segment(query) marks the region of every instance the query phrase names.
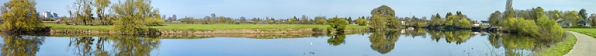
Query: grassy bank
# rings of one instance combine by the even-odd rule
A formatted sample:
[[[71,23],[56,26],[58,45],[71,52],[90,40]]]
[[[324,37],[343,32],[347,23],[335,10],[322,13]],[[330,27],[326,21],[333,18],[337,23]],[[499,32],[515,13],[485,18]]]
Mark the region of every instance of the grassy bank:
[[[327,25],[317,25],[297,24],[255,24],[257,25],[249,24],[233,24],[235,25],[227,24],[210,24],[206,25],[198,24],[166,24],[163,26],[150,26],[153,28],[161,30],[165,30],[182,31],[188,31],[192,32],[197,31],[202,31],[221,30],[233,30],[250,29],[258,29],[262,31],[267,31],[261,29],[275,29],[279,30],[288,29],[304,29],[308,28],[309,29],[314,28],[325,29],[331,26]],[[59,24],[47,23],[44,25],[51,27],[52,30],[69,31],[109,31],[112,26],[106,25],[87,26],[83,25],[67,25]],[[367,26],[348,25],[346,29],[363,29],[368,28]],[[288,31],[296,31],[294,30],[285,30]]]
[[[596,28],[564,28],[564,30],[573,31],[584,34],[588,35],[592,37],[596,38]]]
[[[572,34],[568,34],[569,36],[563,41],[558,43],[554,46],[547,49],[543,52],[538,55],[535,56],[562,56],[566,54],[572,49],[573,49],[574,46],[577,41],[577,38]]]

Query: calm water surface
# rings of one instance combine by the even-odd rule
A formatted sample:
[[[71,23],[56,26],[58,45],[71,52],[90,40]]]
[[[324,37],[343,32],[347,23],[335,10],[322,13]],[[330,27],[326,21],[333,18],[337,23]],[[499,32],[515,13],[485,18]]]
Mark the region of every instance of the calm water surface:
[[[261,39],[246,37],[220,37],[198,38],[183,38],[173,39],[158,37],[122,36],[101,37],[99,36],[77,37],[44,36],[30,35],[10,35],[2,34],[1,44],[2,55],[19,55],[58,56],[75,56],[90,55],[101,56],[105,55],[128,56],[145,56],[149,55],[156,56],[444,56],[449,55],[460,56],[464,55],[468,56],[491,55],[505,56],[512,55],[531,55],[539,51],[544,45],[531,37],[515,35],[466,31],[438,31],[416,30],[403,30],[405,31],[387,32],[377,32],[357,34],[344,34],[309,37],[280,37]]]

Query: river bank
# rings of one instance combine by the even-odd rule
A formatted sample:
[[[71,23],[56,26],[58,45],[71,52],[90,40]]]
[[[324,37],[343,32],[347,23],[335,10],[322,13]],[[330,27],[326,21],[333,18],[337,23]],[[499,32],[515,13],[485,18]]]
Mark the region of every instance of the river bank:
[[[336,31],[332,31],[328,32],[326,28],[330,25],[299,25],[293,24],[295,25],[285,24],[260,24],[254,25],[250,24],[250,25],[246,24],[236,25],[208,25],[185,24],[184,24],[168,24],[164,26],[151,26],[158,35],[199,35],[222,34],[321,34],[332,33]],[[51,24],[46,24],[50,29],[49,33],[56,34],[117,34],[117,32],[110,30],[111,26],[100,25],[98,26],[73,25]],[[345,31],[345,32],[350,33],[359,32],[363,32],[367,31],[368,26],[363,26],[349,25]]]

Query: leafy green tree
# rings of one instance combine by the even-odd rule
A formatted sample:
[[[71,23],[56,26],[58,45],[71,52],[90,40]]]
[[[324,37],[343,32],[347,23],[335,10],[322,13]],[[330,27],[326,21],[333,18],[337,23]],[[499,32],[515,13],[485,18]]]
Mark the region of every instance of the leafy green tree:
[[[83,25],[87,25],[92,23],[94,18],[91,16],[93,16],[92,11],[93,11],[92,6],[93,5],[92,0],[76,0],[73,4],[73,5],[72,9],[76,11],[75,12],[71,13],[75,15],[76,23],[76,24],[80,24],[82,23]]]
[[[439,18],[440,20],[441,17],[439,13],[437,13],[434,18]]]
[[[518,22],[518,18],[508,18],[506,19],[505,19],[503,24],[502,24],[505,29],[512,31],[517,31],[517,27],[516,23]]]
[[[448,26],[456,26],[458,22],[456,22],[460,20],[461,17],[462,19],[462,17],[455,15],[450,15],[452,16],[448,16],[445,22],[445,25]]]
[[[533,18],[538,19],[540,17],[545,15],[543,8],[539,7],[538,7],[532,11],[536,12],[534,13],[535,15],[535,17]]]
[[[471,28],[471,25],[473,24],[469,23],[471,22],[466,19],[461,19],[457,22],[459,23],[455,25],[460,28]]]
[[[309,24],[308,18],[309,19],[306,15],[301,15],[303,16],[299,19],[301,19],[301,23],[304,24]]]
[[[112,6],[112,11],[113,9],[114,13],[118,14],[116,17],[118,18],[111,29],[117,32],[119,32],[123,34],[146,34],[149,30],[150,27],[146,26],[144,20],[148,18],[158,18],[159,15],[147,14],[150,13],[154,13],[158,11],[151,6],[150,5],[150,0],[125,0],[127,1],[117,3]]]
[[[371,11],[371,16],[372,14],[374,18],[374,15],[379,14],[380,15],[384,15],[395,16],[395,14],[394,10],[389,7],[385,5],[381,5],[381,6],[376,8]]]
[[[577,11],[566,11],[564,14],[563,19],[571,22],[572,25],[579,25],[581,24],[577,24],[581,21],[585,19],[582,19],[582,18]]]
[[[453,14],[450,12],[449,12],[447,13],[445,18],[447,18]]]
[[[501,22],[501,16],[502,18],[501,14],[502,15],[499,11],[495,11],[494,14],[493,12],[489,18],[489,20],[488,20],[490,25],[500,26]]]
[[[316,16],[315,19],[315,23],[318,24],[324,24],[322,25],[327,24],[327,21],[325,16]]]
[[[582,18],[583,19],[587,19],[588,18],[588,14],[587,14],[585,9],[582,8],[579,12],[579,14]]]
[[[165,23],[165,21],[159,18],[151,17],[146,19],[145,18],[145,22],[147,22],[147,24],[145,25],[152,26],[157,26],[161,25]],[[194,22],[197,22],[193,20],[191,20]]]
[[[298,22],[296,18],[289,18],[288,21],[288,23],[292,24]]]
[[[346,22],[345,18],[344,20],[343,17],[334,17],[330,19],[329,20],[328,22],[330,26],[340,33],[343,33],[347,25],[349,24],[347,20]]]
[[[377,16],[373,16],[373,18],[372,18],[370,23],[368,23],[372,26],[370,27],[374,29],[381,30],[387,28],[387,19],[389,18],[386,18],[386,15],[375,15]]]
[[[371,25],[371,28],[378,30],[382,30],[388,28],[399,28],[401,27],[401,23],[395,16],[394,18],[395,14],[394,10],[389,7],[385,5],[383,5],[381,6],[376,8],[371,11],[371,15],[373,15],[373,17],[372,17],[370,25]]]
[[[110,23],[109,22],[105,16],[105,8],[108,7],[111,2],[109,1],[111,0],[95,0],[95,2],[94,7],[95,5],[97,12],[96,10],[97,18],[100,20],[101,24],[105,25]],[[165,15],[164,16],[165,18]]]
[[[364,19],[364,17],[360,17],[356,20],[356,24],[360,25],[361,26],[366,26],[367,25],[367,21],[368,20]]]
[[[592,25],[595,26],[596,26],[596,14],[591,14],[590,18],[592,22]]]
[[[539,37],[542,37],[538,39],[541,39],[552,41],[555,41],[560,40],[563,36],[564,38],[564,32],[561,26],[554,20],[549,18],[550,17],[544,16],[540,16],[542,17],[539,17],[536,23],[537,26],[541,28],[539,30],[538,28],[539,35],[540,33]]]
[[[38,15],[40,15],[35,11],[37,11],[35,6],[36,4],[37,3],[33,0],[10,0],[4,4],[1,15],[1,17],[4,21],[0,27],[1,32],[2,31],[9,32],[31,31],[41,30],[40,29],[45,26],[44,25],[40,19],[38,19]]]
[[[386,15],[382,16],[379,16],[387,19],[387,21],[386,19],[387,25],[386,24],[387,28],[396,29],[402,28],[402,24],[400,20],[398,20],[395,16],[391,16]]]

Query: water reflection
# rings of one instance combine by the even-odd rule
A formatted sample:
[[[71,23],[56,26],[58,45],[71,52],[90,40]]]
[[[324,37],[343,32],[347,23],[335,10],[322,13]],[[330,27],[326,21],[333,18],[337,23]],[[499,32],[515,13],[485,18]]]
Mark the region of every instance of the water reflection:
[[[474,35],[471,30],[457,30],[455,31],[428,31],[428,33],[431,37],[431,40],[433,40],[437,42],[442,38],[444,38],[445,39],[447,43],[451,43],[454,42],[459,45],[460,44],[464,43],[467,40]]]
[[[550,42],[540,42],[545,41],[533,37],[513,34],[497,33],[488,33],[481,36],[474,32],[468,30],[448,31],[440,31],[432,30],[419,29],[415,30],[409,30],[374,32],[370,34],[361,34],[365,36],[343,34],[327,35],[331,38],[319,38],[313,37],[301,38],[293,38],[285,36],[267,36],[239,38],[233,37],[223,37],[215,36],[216,38],[199,37],[193,38],[192,36],[168,37],[161,36],[157,37],[153,36],[104,36],[82,37],[78,36],[74,37],[64,38],[52,36],[44,44],[45,36],[11,35],[1,35],[3,41],[2,46],[2,56],[30,56],[36,54],[45,54],[49,51],[56,51],[69,52],[65,54],[80,56],[149,56],[153,54],[163,55],[156,52],[166,52],[163,54],[178,54],[178,52],[183,52],[182,55],[188,55],[194,51],[198,51],[206,53],[221,54],[226,54],[238,52],[243,53],[237,55],[259,55],[259,53],[280,52],[277,54],[288,54],[286,52],[300,51],[304,49],[312,49],[309,46],[337,51],[344,53],[352,53],[356,55],[373,53],[372,56],[383,55],[404,55],[403,52],[415,52],[419,51],[428,52],[435,52],[432,54],[418,56],[457,55],[466,55],[461,53],[463,49],[466,53],[479,54],[493,53],[510,56],[522,56],[535,54],[549,47]],[[182,47],[178,49],[189,49],[185,51],[175,50],[179,48],[172,48],[171,46],[179,47],[181,45],[168,45],[165,43],[172,44],[183,44],[192,47],[197,46],[202,48],[196,48]],[[330,51],[309,50],[305,52],[316,52],[322,55],[336,52]],[[303,45],[304,41],[315,42],[316,45]],[[254,48],[260,48],[254,53],[247,53],[241,51],[251,50],[248,52],[253,52]],[[69,49],[63,50],[44,50],[55,48],[59,49],[65,47]],[[180,42],[188,42],[205,43],[203,44],[187,44]],[[277,40],[283,38],[284,42],[269,43]],[[163,51],[158,49],[162,42],[164,42]],[[352,52],[363,52],[359,50],[372,50],[374,51],[359,53]],[[318,45],[316,43],[320,42],[325,43],[325,39],[328,44]],[[406,55],[417,56],[412,54],[421,54],[419,53],[406,53]],[[235,47],[237,46],[250,46],[248,47]],[[340,48],[352,48],[345,50]],[[487,46],[489,49],[482,49]],[[501,51],[491,51],[493,50],[503,50]],[[299,42],[290,42],[295,40]],[[40,52],[40,48],[44,48]],[[387,54],[392,51],[392,54]],[[64,46],[62,47],[55,47],[57,46]],[[165,40],[160,40],[165,38]]]
[[[114,56],[112,55],[119,56],[149,56],[151,52],[151,50],[158,48],[159,42],[160,44],[160,39],[156,38],[148,37],[132,37],[128,36],[130,37],[99,37],[95,38],[91,37],[75,37],[71,38],[71,43],[70,41],[69,47],[73,48],[75,53],[76,54],[80,56]],[[112,51],[106,50],[105,49],[105,44],[111,44],[113,45],[108,45],[113,47]],[[94,48],[92,45],[94,45],[94,41],[96,43]],[[99,40],[97,41],[94,40]]]
[[[549,42],[539,42],[538,39],[537,39],[533,37],[520,35],[510,34],[491,34],[489,37],[489,41],[490,41],[492,46],[496,48],[504,47],[505,50],[505,54],[509,56],[516,56],[527,55],[536,54],[536,53],[541,51],[544,49],[548,48],[549,44],[553,44]]]
[[[29,36],[11,35],[2,35],[2,40],[3,38],[4,43],[0,44],[2,45],[2,51],[1,55],[4,56],[33,56],[38,52],[40,48],[39,46],[44,42],[45,38],[46,37],[33,36]]]
[[[382,54],[385,54],[389,52],[394,49],[395,43],[398,39],[401,34],[397,32],[400,32],[398,31],[393,31],[389,32],[373,32],[371,36],[369,38],[370,42],[372,43],[371,46],[372,49]]]
[[[337,46],[341,44],[344,44],[345,42],[346,35],[342,33],[338,34],[336,34],[332,36],[329,36],[331,37],[327,40],[330,45]]]

